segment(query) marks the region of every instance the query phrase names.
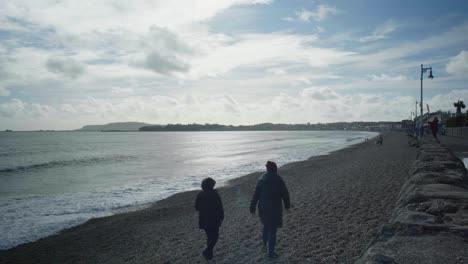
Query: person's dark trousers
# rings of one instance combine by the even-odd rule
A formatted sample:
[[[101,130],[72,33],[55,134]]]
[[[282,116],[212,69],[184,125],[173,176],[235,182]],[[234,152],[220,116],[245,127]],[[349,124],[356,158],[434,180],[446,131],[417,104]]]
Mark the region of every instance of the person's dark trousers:
[[[203,255],[209,259],[211,259],[213,256],[213,249],[217,242],[219,237],[219,227],[211,227],[213,228],[209,228],[205,229],[205,230],[207,237],[207,246],[205,250],[203,251]]]
[[[276,241],[276,239],[277,227],[273,227],[265,225],[264,224],[262,233],[263,235],[263,242],[265,246],[268,242],[268,252],[269,254],[273,254],[274,252]]]

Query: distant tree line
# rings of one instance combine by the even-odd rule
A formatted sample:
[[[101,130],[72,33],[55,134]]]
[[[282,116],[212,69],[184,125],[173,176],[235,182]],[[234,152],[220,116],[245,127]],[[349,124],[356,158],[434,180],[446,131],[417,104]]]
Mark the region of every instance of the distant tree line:
[[[336,122],[338,123],[316,124],[281,124],[265,123],[253,125],[242,125],[238,126],[214,124],[177,124],[142,126],[138,131],[257,131],[280,130],[346,130],[344,129],[353,130],[363,130],[367,127],[382,124],[399,124],[402,122]]]

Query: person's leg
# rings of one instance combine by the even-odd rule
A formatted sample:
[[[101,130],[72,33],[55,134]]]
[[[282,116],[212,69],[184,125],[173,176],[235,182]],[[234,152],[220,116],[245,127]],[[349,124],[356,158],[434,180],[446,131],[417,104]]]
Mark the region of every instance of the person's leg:
[[[211,233],[208,229],[204,229],[205,232],[207,237],[207,243],[206,241],[207,246],[206,247],[202,253],[204,257],[208,259],[208,253],[211,237]]]
[[[269,256],[272,257],[277,257],[277,256],[275,252],[276,238],[277,228],[275,227],[269,227],[268,230],[268,246]]]
[[[266,247],[268,240],[268,229],[266,225],[263,225],[262,236],[263,243],[263,247]]]
[[[217,227],[213,228],[210,228],[205,230],[207,234],[207,247],[204,252],[204,256],[210,259],[213,257],[213,249],[217,242],[219,237],[219,228]]]

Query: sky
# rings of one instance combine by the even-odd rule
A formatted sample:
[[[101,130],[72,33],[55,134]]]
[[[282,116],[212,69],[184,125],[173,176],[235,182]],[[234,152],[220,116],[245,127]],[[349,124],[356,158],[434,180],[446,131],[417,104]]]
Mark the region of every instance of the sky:
[[[361,0],[322,1],[316,0],[208,0],[202,1],[164,0],[79,0],[10,0],[0,2],[0,130],[76,129],[85,125],[132,121],[154,124],[181,123],[257,124],[266,122],[281,123],[320,123],[349,121],[398,121],[409,118],[420,98],[420,83],[421,65],[432,67],[434,79],[427,78],[429,72],[424,72],[423,111],[454,110],[453,103],[459,100],[468,101],[468,1],[460,0],[391,1]]]

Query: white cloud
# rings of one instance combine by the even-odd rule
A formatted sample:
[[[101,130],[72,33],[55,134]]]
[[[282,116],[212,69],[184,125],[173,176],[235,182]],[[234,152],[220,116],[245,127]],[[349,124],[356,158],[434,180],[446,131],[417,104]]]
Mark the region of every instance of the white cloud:
[[[327,87],[309,87],[294,93],[289,94],[282,92],[256,98],[254,102],[246,100],[241,100],[237,97],[221,93],[211,96],[188,94],[181,96],[164,96],[160,95],[147,97],[137,96],[123,97],[117,101],[112,99],[98,99],[90,97],[86,100],[63,104],[57,106],[23,102],[17,99],[13,99],[8,102],[0,104],[0,119],[1,129],[75,129],[87,124],[100,124],[119,121],[140,121],[157,124],[176,123],[191,123],[250,124],[267,122],[284,123],[328,122],[362,120],[377,121],[382,120],[397,121],[407,118],[410,111],[414,109],[414,98],[409,96],[384,96],[377,94],[344,94]],[[463,100],[468,98],[468,90],[459,90],[425,99],[432,111],[453,109],[453,102],[458,99]],[[57,124],[57,119],[64,120]]]
[[[360,42],[368,42],[375,41],[387,38],[389,34],[395,31],[395,30],[400,26],[391,20],[390,20],[376,28],[371,35],[366,36],[359,39]]]
[[[0,86],[0,96],[8,96],[10,95],[10,91],[4,87]]]
[[[151,52],[153,53],[148,54],[143,62],[136,63],[135,65],[152,70],[157,73],[166,74],[173,72],[186,72],[189,68],[188,64],[184,63],[183,61],[179,59],[175,56],[169,55],[163,55],[156,52]]]
[[[287,70],[284,68],[276,67],[272,67],[274,68],[268,68],[266,71],[271,74],[278,75],[283,75],[287,74]]]
[[[449,74],[457,76],[468,76],[468,52],[464,50],[462,50],[459,54],[449,59],[449,61],[447,65],[446,66],[446,70]]]
[[[323,4],[317,6],[317,8],[313,11],[304,8],[300,11],[296,12],[296,19],[303,22],[310,22],[311,20],[312,19],[316,21],[321,21],[325,19],[331,15],[338,13],[338,9],[336,7]]]
[[[270,3],[270,1],[229,0],[187,1],[137,1],[131,3],[123,0],[83,1],[11,1],[0,2],[0,27],[14,33],[11,40],[0,40],[0,95],[21,96],[22,104],[10,100],[1,105],[2,116],[16,116],[1,119],[0,124],[15,124],[32,128],[77,128],[77,124],[105,123],[115,121],[138,120],[150,123],[199,122],[243,124],[263,122],[327,122],[345,120],[373,120],[406,118],[406,111],[397,105],[406,103],[406,96],[395,97],[395,104],[376,94],[391,90],[393,96],[399,93],[409,94],[408,87],[419,87],[401,73],[409,74],[408,67],[421,64],[413,59],[425,53],[438,50],[450,52],[452,48],[461,46],[468,41],[468,24],[457,26],[439,34],[403,42],[390,47],[384,42],[371,42],[389,37],[400,26],[390,21],[378,27],[368,35],[357,35],[359,31],[351,29],[344,41],[330,40],[320,26],[311,24],[308,28],[317,34],[307,34],[299,28],[280,31],[264,30],[260,22],[254,28],[228,24],[229,32],[223,32],[223,23],[236,16],[225,18],[226,10],[235,7],[236,12],[249,18],[254,15],[263,16],[269,13],[249,5]],[[447,90],[465,88],[466,64],[466,50],[448,61],[447,72],[453,76],[436,78],[425,86],[432,94],[433,88],[447,86]],[[306,22],[321,21],[339,12],[335,7],[322,5],[310,10],[303,9],[293,17],[283,19]],[[436,55],[425,60],[425,64],[446,63],[446,58]],[[57,105],[45,105],[46,98],[52,94]],[[361,89],[374,95],[354,93],[355,89]],[[392,74],[380,74],[387,71],[388,65],[393,69]],[[412,99],[408,109],[414,109]],[[354,43],[360,39],[364,43]]]
[[[0,106],[0,116],[7,117],[12,117],[16,115],[17,113],[21,112],[25,108],[25,104],[19,99],[18,99],[14,98],[16,99],[11,99],[11,100],[5,103],[1,103]]]
[[[28,30],[28,28],[23,25],[16,23],[7,17],[1,17],[0,15],[0,29],[1,31],[18,32],[18,31],[23,32]]]
[[[314,27],[314,28],[317,33],[321,33],[325,32],[325,29],[324,28],[317,25]]]
[[[46,63],[46,66],[49,71],[58,74],[60,74],[68,78],[73,79],[80,77],[85,71],[85,69],[83,65],[69,58],[49,58]]]
[[[103,32],[112,29],[116,29],[143,32],[147,30],[149,25],[158,25],[163,27],[178,26],[195,22],[206,21],[227,8],[237,5],[246,4],[269,4],[271,0],[216,0],[194,1],[189,0],[183,1],[155,1],[137,0],[129,2],[125,0],[101,1],[86,0],[78,1],[73,0],[55,1],[29,0],[30,1],[13,0],[4,2],[0,6],[0,17],[8,17],[19,18],[33,23],[55,28],[60,31],[79,33],[97,31]]]
[[[466,102],[464,103],[468,102],[468,89],[464,89],[460,90],[453,90],[449,92],[443,94],[439,94],[434,96],[426,101],[425,103],[429,104],[431,111],[435,112],[436,110],[450,111],[454,113],[456,109],[453,105],[453,104],[459,100]]]
[[[314,13],[313,12],[306,9],[302,9],[301,11],[296,12],[297,19],[300,21],[307,22],[309,22],[312,17]]]
[[[397,75],[393,76],[385,74],[375,75],[376,74],[368,76],[370,77],[368,78],[373,81],[400,81],[407,80],[407,77],[403,75]]]
[[[325,87],[321,87],[317,88],[307,88],[302,91],[302,96],[312,98],[316,100],[323,101],[331,100],[336,99],[338,98],[338,94],[336,92],[329,88]]]
[[[365,70],[372,69],[373,71],[388,68],[389,63],[391,63],[394,70],[412,67],[407,61],[398,61],[408,57],[422,54],[444,48],[449,48],[458,45],[462,45],[468,42],[468,22],[451,28],[442,33],[425,38],[412,41],[406,41],[391,47],[354,56],[354,64],[351,66],[356,69]]]
[[[11,73],[8,71],[8,67],[6,66],[9,64],[3,57],[2,59],[1,53],[1,49],[0,52],[0,81],[4,81],[11,77]]]
[[[258,34],[244,34],[237,36],[234,43],[222,45],[212,49],[211,52],[202,57],[193,58],[192,67],[189,73],[189,78],[199,78],[202,76],[216,76],[240,67],[244,68],[256,69],[273,68],[278,66],[294,64],[299,65],[306,65],[312,67],[325,67],[332,65],[343,63],[348,61],[353,53],[327,48],[320,48],[313,45],[314,41],[317,39],[317,35],[295,35],[279,32],[274,33]]]
[[[52,107],[52,106],[35,103],[30,103],[32,104],[28,104],[26,108],[24,109],[27,113],[29,115],[33,117],[46,117],[50,114],[55,112],[56,111],[55,107]]]
[[[117,96],[129,96],[134,94],[134,89],[133,89],[129,87],[124,88],[118,87],[113,87],[111,93],[112,95]]]
[[[76,114],[78,113],[76,109],[70,104],[63,104],[59,105],[59,109],[58,107],[60,113],[63,113],[67,115],[68,114]]]

